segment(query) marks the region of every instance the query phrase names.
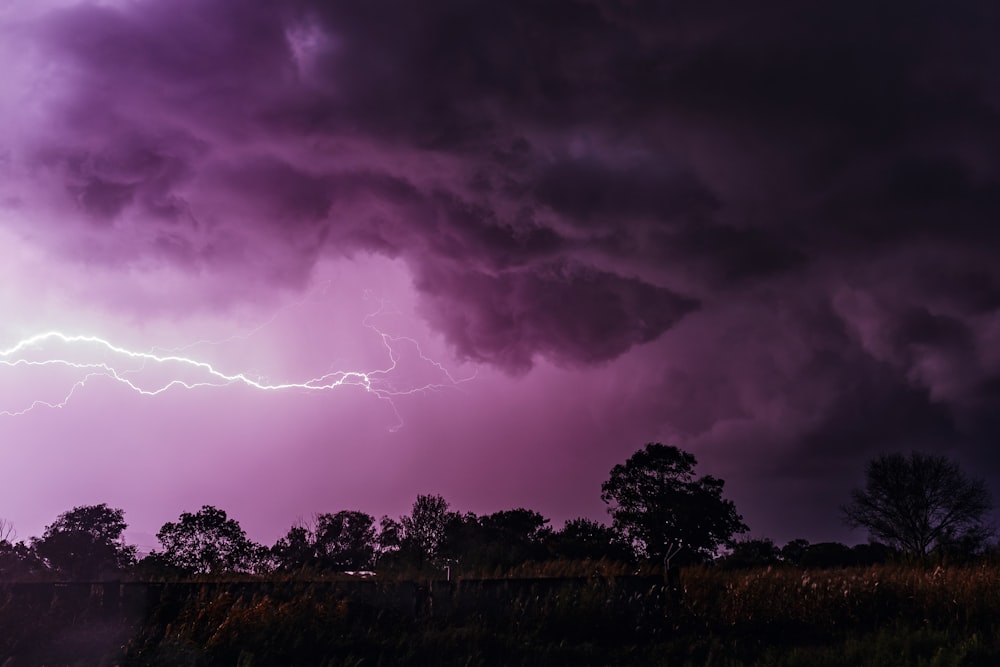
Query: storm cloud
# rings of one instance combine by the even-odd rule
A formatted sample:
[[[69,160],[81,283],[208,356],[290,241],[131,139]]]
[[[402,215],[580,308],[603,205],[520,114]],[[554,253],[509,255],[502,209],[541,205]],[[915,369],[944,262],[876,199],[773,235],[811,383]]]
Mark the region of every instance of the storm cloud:
[[[523,375],[542,359],[566,368],[599,368],[630,353],[648,360],[651,397],[636,408],[658,432],[741,459],[751,441],[774,450],[769,475],[811,468],[803,460],[848,455],[852,466],[874,451],[924,446],[960,453],[995,478],[1000,464],[992,449],[1000,432],[1000,225],[999,10],[986,2],[880,4],[853,1],[801,3],[557,1],[470,2],[181,0],[167,3],[150,1],[65,4],[3,23],[4,50],[26,54],[7,82],[0,200],[19,231],[66,261],[128,266],[160,264],[233,281],[225,299],[231,304],[276,287],[303,289],[321,259],[374,254],[405,261],[420,296],[419,312],[460,357]]]

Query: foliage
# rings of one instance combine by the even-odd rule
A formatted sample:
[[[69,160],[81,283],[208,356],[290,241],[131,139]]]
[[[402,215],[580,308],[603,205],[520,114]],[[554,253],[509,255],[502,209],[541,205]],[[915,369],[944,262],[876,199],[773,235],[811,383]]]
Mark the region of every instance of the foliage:
[[[381,559],[384,556],[398,552],[401,548],[403,529],[401,523],[384,514],[379,521],[379,529],[376,538],[376,545],[377,559]]]
[[[547,519],[537,512],[521,508],[516,508],[478,517],[473,513],[453,516],[446,526],[441,555],[452,563],[462,563],[464,568],[504,568],[528,561],[540,560],[547,556],[546,541],[551,534]]]
[[[657,637],[662,616],[654,595],[647,599],[649,580],[592,578],[567,580],[478,581],[455,585],[440,581],[424,587],[405,582],[348,588],[313,582],[290,582],[284,585],[211,585],[165,592],[155,604],[141,634],[127,645],[122,665],[179,664],[295,664],[328,665],[386,664],[399,665],[621,664],[616,654],[630,659],[628,663],[649,664],[655,655],[650,639]],[[645,646],[637,658],[637,646]]]
[[[677,632],[688,640],[688,653],[673,664],[782,665],[808,667],[852,664],[885,666],[994,665],[1000,657],[1000,598],[994,594],[1000,583],[1000,569],[994,566],[946,568],[886,565],[869,567],[808,570],[789,568],[760,568],[748,571],[701,567],[683,570],[684,600]]]
[[[976,567],[924,567],[896,565],[810,570],[777,567],[730,571],[705,566],[686,569],[683,573],[686,613],[704,627],[733,629],[778,641],[791,631],[808,637],[819,638],[847,630],[865,630],[885,624],[901,623],[984,632],[991,629],[1000,615],[1000,598],[994,593],[1000,586],[1000,568],[983,564]]]
[[[347,571],[370,570],[374,565],[378,544],[376,536],[374,517],[363,512],[343,510],[335,513],[316,514],[312,529],[306,526],[292,526],[286,535],[278,540],[270,551],[277,568],[283,571],[292,571],[305,568],[319,570]]]
[[[33,548],[22,541],[14,543],[7,540],[0,540],[0,580],[22,580],[34,578],[38,575],[44,573],[47,569],[44,563]]]
[[[519,664],[629,665],[815,667],[851,664],[896,667],[996,665],[1000,657],[1000,566],[984,563],[974,567],[925,567],[902,565],[811,570],[783,567],[730,570],[709,565],[681,569],[683,596],[676,607],[664,605],[660,578],[622,576],[620,571],[572,579],[549,563],[524,568],[523,575],[553,575],[557,579],[503,579],[451,582],[377,581],[319,581],[297,578],[263,581],[213,579],[194,584],[124,585],[133,603],[108,606],[90,585],[61,584],[45,589],[36,584],[0,586],[0,664],[237,665],[308,664],[490,665]]]
[[[744,568],[765,567],[779,564],[781,560],[781,552],[772,540],[767,538],[751,539],[739,540],[734,543],[729,554],[720,559],[719,564],[727,568]]]
[[[613,529],[589,518],[577,518],[566,521],[563,528],[549,536],[547,542],[550,554],[556,558],[573,559],[587,559],[596,560],[607,559],[615,561],[627,561],[631,559],[631,552],[627,545],[623,543]]]
[[[924,556],[933,548],[959,548],[966,551],[979,549],[990,534],[983,520],[993,505],[983,481],[968,478],[955,463],[944,457],[912,453],[909,458],[899,454],[881,456],[868,463],[865,488],[852,491],[850,503],[842,508],[845,520],[850,526],[867,528],[873,537],[912,555]]]
[[[712,558],[720,546],[731,544],[734,535],[748,530],[732,502],[722,497],[724,481],[711,476],[695,478],[696,457],[675,447],[650,442],[623,464],[616,465],[602,488],[601,499],[608,504],[614,527],[641,556],[668,562],[676,555],[684,563]]]
[[[324,651],[334,651],[338,645],[335,637],[342,632],[347,611],[346,601],[339,597],[318,595],[316,591],[309,589],[298,591],[292,596],[263,593],[240,594],[224,586],[217,592],[204,588],[194,596],[169,601],[158,610],[154,621],[168,620],[161,638],[146,637],[146,642],[135,642],[128,648],[126,664],[143,664],[155,657],[166,663],[182,658],[203,660],[209,664],[249,664],[251,660],[260,660],[268,664],[306,664]],[[171,609],[177,602],[180,608],[178,614]]]
[[[102,505],[78,506],[60,515],[51,525],[47,526],[41,538],[32,538],[32,546],[36,553],[52,568],[64,576],[77,580],[105,577],[121,571],[135,562],[136,548],[125,544],[123,534],[127,527],[123,510]]]
[[[450,510],[448,502],[441,495],[418,495],[412,507],[411,514],[400,518],[399,544],[401,552],[419,565],[426,563],[437,564],[440,550],[444,542],[447,526],[458,515]]]
[[[333,514],[321,514],[316,517],[315,545],[320,566],[340,571],[368,570],[374,565],[376,542],[375,538],[374,517],[363,512],[343,510]]]
[[[196,513],[181,513],[178,522],[166,522],[156,535],[163,548],[163,552],[152,554],[153,558],[159,558],[168,566],[189,574],[216,574],[224,572],[251,572],[258,568],[261,560],[264,556],[262,548],[249,540],[237,521],[228,518],[226,512],[206,504]]]
[[[312,530],[304,526],[297,526],[291,527],[285,536],[278,539],[271,549],[271,554],[277,569],[283,571],[293,571],[315,566],[316,560],[315,539]]]

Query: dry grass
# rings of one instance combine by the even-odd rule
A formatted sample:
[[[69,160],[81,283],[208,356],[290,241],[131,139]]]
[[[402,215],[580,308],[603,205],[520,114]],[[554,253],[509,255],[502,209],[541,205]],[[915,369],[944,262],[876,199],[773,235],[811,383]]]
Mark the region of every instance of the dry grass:
[[[755,627],[870,628],[886,623],[971,628],[990,626],[1000,618],[1000,567],[993,565],[925,568],[909,566],[884,565],[871,567],[806,571],[790,568],[770,568],[747,571],[722,571],[710,568],[690,568],[683,573],[684,607],[687,614],[718,628],[738,626]]]
[[[344,584],[304,573],[261,581],[250,579],[157,585],[161,593],[121,627],[111,627],[100,609],[75,606],[67,596],[61,603],[0,595],[0,618],[8,635],[0,644],[0,662],[13,655],[26,664],[72,664],[60,656],[79,655],[85,649],[100,657],[90,664],[152,665],[267,664],[355,665],[359,664],[464,665],[535,664],[618,664],[807,667],[844,665],[955,667],[1000,664],[1000,565],[928,568],[900,565],[806,571],[789,567],[738,571],[709,567],[690,567],[681,573],[682,597],[664,605],[660,583],[635,577],[631,567],[597,561],[530,563],[496,572],[453,572],[455,583],[443,586],[438,571],[408,581],[388,572],[368,583]],[[95,629],[105,632],[107,641],[84,643]]]

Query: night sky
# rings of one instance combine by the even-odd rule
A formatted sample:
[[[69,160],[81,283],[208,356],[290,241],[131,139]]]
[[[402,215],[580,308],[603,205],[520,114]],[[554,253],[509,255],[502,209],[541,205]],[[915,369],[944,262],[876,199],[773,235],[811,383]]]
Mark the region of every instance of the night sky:
[[[914,450],[948,455],[1000,492],[1000,10],[994,2],[540,1],[4,0],[0,10],[0,511],[25,540],[72,506],[104,502],[125,509],[133,540],[148,547],[161,524],[208,503],[223,509],[266,544],[312,513],[354,509],[399,516],[420,492],[442,494],[459,511],[534,508],[553,520],[606,516],[599,489],[612,467],[652,440],[676,445],[697,455],[700,472],[719,475],[755,536],[862,542],[867,535],[842,526],[838,510],[873,455]],[[121,349],[48,337],[18,349],[19,341],[46,332],[98,337]]]

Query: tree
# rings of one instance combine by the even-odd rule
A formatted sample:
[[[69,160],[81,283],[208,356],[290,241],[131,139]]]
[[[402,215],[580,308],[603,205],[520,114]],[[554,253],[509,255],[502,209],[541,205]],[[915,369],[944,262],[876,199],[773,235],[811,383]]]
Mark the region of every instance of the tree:
[[[549,520],[536,511],[523,508],[515,508],[515,509],[499,511],[492,514],[483,516],[480,520],[481,525],[486,529],[494,533],[498,538],[508,542],[538,544],[548,537],[552,529],[547,526]]]
[[[376,549],[375,520],[371,515],[360,511],[349,511],[345,510],[332,514],[321,514],[316,517],[315,540],[315,547],[320,565],[340,571],[366,570],[373,567]]]
[[[33,547],[28,545],[21,541],[15,543],[16,532],[13,527],[12,523],[5,519],[0,519],[0,580],[30,578],[37,574],[45,571],[46,567]]]
[[[737,540],[733,545],[730,553],[719,561],[723,567],[734,569],[766,567],[776,565],[781,562],[781,551],[770,538]]]
[[[806,553],[810,547],[809,541],[802,538],[797,538],[788,542],[781,549],[781,558],[785,563],[798,566],[801,565]]]
[[[325,513],[316,515],[311,527],[300,525],[293,526],[284,537],[280,538],[270,551],[278,568],[285,570],[294,570],[308,567],[344,571],[366,570],[373,567],[378,544],[376,536],[374,517],[363,512],[343,510],[336,513]]]
[[[265,550],[248,539],[244,531],[236,520],[228,518],[226,512],[206,504],[196,513],[181,513],[178,523],[168,522],[161,527],[157,537],[164,549],[163,553],[154,555],[167,565],[190,574],[215,574],[223,572],[250,572],[258,568]]]
[[[823,568],[846,567],[854,565],[854,555],[850,547],[840,542],[821,542],[807,545],[802,551],[798,561],[793,564],[806,568]]]
[[[453,514],[451,520],[446,524],[444,538],[439,551],[440,555],[460,563],[464,566],[483,569],[508,568],[530,561],[544,559],[547,555],[546,542],[552,531],[547,525],[549,520],[536,511],[520,508],[516,508],[478,517],[473,512],[463,515]]]
[[[843,518],[849,526],[866,528],[872,537],[913,556],[923,557],[935,548],[946,548],[963,544],[970,550],[982,545],[991,532],[984,521],[992,506],[992,500],[982,481],[968,478],[955,463],[945,457],[913,453],[908,457],[898,454],[880,456],[867,463],[865,488],[852,490],[851,502],[842,507]]]
[[[731,545],[734,535],[748,530],[732,502],[721,497],[725,481],[711,476],[695,477],[694,470],[697,461],[694,456],[675,447],[656,443],[649,443],[623,463],[613,467],[609,478],[602,486],[601,499],[608,504],[614,528],[639,556],[663,561],[668,568],[674,556],[688,562],[711,558],[721,545]]]
[[[446,523],[444,533],[438,553],[438,557],[446,561],[460,563],[467,568],[474,567],[486,567],[485,563],[490,560],[491,554],[485,553],[489,547],[489,540],[478,516],[472,512],[461,514],[454,512]]]
[[[897,553],[895,549],[887,545],[875,542],[871,542],[866,544],[860,544],[854,545],[851,549],[853,560],[853,564],[857,566],[868,566],[886,563],[895,557]]]
[[[62,514],[50,525],[46,527],[42,538],[32,538],[32,545],[37,554],[52,568],[69,577],[77,580],[104,577],[118,572],[134,563],[136,556],[136,547],[124,543],[123,533],[127,527],[123,510],[112,508],[103,503],[98,505],[80,506]]]
[[[426,561],[436,564],[445,536],[445,532],[449,522],[458,514],[450,511],[448,502],[441,495],[419,495],[412,507],[411,514],[400,518],[401,532],[400,541],[401,551],[421,565]]]
[[[565,522],[563,529],[552,534],[548,541],[550,551],[554,557],[577,560],[588,559],[597,560],[604,559],[622,561],[630,559],[629,549],[622,543],[617,534],[612,528],[588,518],[576,518]]]
[[[382,558],[396,553],[400,550],[402,543],[403,528],[401,523],[384,514],[379,521],[379,530],[376,539],[377,558],[381,561]]]
[[[5,540],[0,542],[0,581],[14,579],[31,578],[38,574],[46,571],[46,567],[33,548],[23,542],[13,543]]]
[[[12,543],[16,536],[16,532],[14,529],[12,522],[4,518],[0,518],[0,543]]]
[[[314,534],[308,527],[300,525],[296,525],[291,527],[286,535],[278,540],[271,549],[271,554],[277,567],[282,570],[299,570],[303,568],[316,566],[317,562]]]

